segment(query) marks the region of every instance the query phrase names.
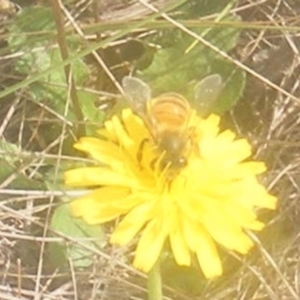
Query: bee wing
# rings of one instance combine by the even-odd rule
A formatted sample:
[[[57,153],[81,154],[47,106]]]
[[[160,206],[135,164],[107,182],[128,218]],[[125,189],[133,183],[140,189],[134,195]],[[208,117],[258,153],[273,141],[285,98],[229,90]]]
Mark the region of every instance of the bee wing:
[[[210,109],[213,107],[221,92],[223,88],[223,82],[222,77],[218,74],[213,74],[206,77],[196,84],[194,92],[195,100],[195,106],[198,113],[202,116],[208,114]]]
[[[145,119],[147,111],[147,103],[151,98],[151,90],[149,86],[144,82],[136,77],[131,77],[127,76],[122,79],[122,84],[126,98],[126,102],[127,101],[129,105],[135,113],[144,119]]]

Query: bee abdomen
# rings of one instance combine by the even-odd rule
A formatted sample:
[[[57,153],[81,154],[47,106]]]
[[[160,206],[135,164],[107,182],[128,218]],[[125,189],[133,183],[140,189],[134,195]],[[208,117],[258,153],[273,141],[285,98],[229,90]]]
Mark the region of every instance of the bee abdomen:
[[[190,111],[190,107],[188,101],[180,95],[174,94],[165,94],[153,99],[149,103],[149,110],[150,114],[156,123],[170,130],[173,128],[175,130],[183,126],[185,126],[189,116]]]

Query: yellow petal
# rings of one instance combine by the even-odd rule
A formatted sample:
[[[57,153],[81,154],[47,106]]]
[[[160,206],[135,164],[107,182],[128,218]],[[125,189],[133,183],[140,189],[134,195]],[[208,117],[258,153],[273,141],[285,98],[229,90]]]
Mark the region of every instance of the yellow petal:
[[[200,121],[200,123],[198,117],[194,122],[199,126],[196,126],[196,131],[200,138],[200,141],[207,139],[213,140],[215,136],[217,136],[219,129],[220,117],[212,114],[206,119]]]
[[[136,251],[136,255],[133,263],[135,267],[145,272],[149,272],[159,257],[163,247],[166,237],[164,233],[155,221],[150,221],[147,225],[143,231],[137,246]]]
[[[144,123],[140,118],[133,114],[131,110],[130,109],[126,109],[122,111],[122,117],[124,121],[124,123],[126,127],[126,131],[131,138],[131,139],[135,141],[135,144],[139,145],[145,138],[149,138],[149,130],[145,127]]]
[[[213,139],[209,138],[201,140],[200,145],[200,150],[202,157],[208,160],[212,161],[216,160],[219,164],[220,163],[228,165],[232,165],[241,161],[247,158],[251,155],[251,147],[247,141],[243,139],[229,142],[229,140],[233,138],[234,134],[230,131],[226,131]]]
[[[139,183],[137,182],[138,178],[134,178],[130,177],[128,173],[123,173],[114,171],[104,167],[82,167],[84,168],[79,168],[71,170],[65,172],[65,185],[76,187],[81,186],[85,186],[87,187],[91,186],[108,185],[112,185],[132,187],[136,186]]]
[[[275,209],[277,202],[277,198],[269,194],[265,188],[265,187],[260,184],[255,177],[245,177],[245,179],[239,183],[236,183],[236,193],[233,193],[231,199],[233,205],[239,204],[248,209],[253,209],[253,207],[261,207],[271,209]]]
[[[266,167],[264,163],[262,162],[246,162],[238,164],[237,164],[231,167],[229,171],[231,176],[234,178],[243,178],[260,174],[266,171]]]
[[[191,264],[191,253],[182,231],[182,228],[178,227],[180,228],[173,228],[173,230],[170,234],[170,243],[174,258],[177,264],[183,266],[190,266]]]
[[[223,271],[221,261],[216,249],[212,245],[206,238],[203,238],[202,246],[197,249],[196,254],[198,261],[198,262],[206,278],[211,278],[216,277],[221,275]]]
[[[222,274],[222,267],[218,252],[214,243],[211,237],[207,232],[201,225],[190,222],[190,220],[185,219],[184,223],[184,232],[185,238],[188,244],[190,249],[195,252],[200,266],[204,274],[207,278],[211,278]]]
[[[213,238],[214,240],[228,249],[237,251],[244,254],[248,252],[253,245],[253,243],[243,231],[241,227],[237,224],[224,212],[218,214],[210,214],[210,217],[202,219],[202,224]]]
[[[83,137],[73,146],[77,149],[83,151],[87,153],[94,159],[98,161],[108,165],[113,169],[120,170],[124,170],[124,158],[125,160],[124,152],[119,148],[121,147],[111,142],[91,137]]]
[[[135,143],[135,142],[128,134],[125,129],[123,125],[120,121],[120,119],[115,116],[113,116],[111,122],[112,120],[114,128],[117,138],[117,139],[126,150],[130,150],[132,146],[133,148]]]
[[[128,213],[118,225],[114,231],[111,237],[111,243],[115,244],[124,245],[132,240],[144,224],[148,222],[153,217],[155,212],[153,210],[151,203],[144,203],[137,206]]]
[[[77,217],[81,217],[86,220],[86,222],[90,224],[94,224],[106,222],[111,220],[117,217],[126,212],[118,207],[111,204],[117,201],[126,200],[131,191],[127,188],[121,187],[118,188],[104,187],[95,190],[82,197],[79,198],[71,202],[70,205],[73,215]]]

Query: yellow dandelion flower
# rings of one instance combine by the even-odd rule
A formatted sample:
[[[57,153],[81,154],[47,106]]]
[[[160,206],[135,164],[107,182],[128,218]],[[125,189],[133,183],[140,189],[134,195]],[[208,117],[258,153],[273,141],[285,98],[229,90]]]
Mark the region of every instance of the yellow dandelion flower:
[[[96,166],[75,169],[65,172],[65,182],[70,187],[95,187],[88,193],[70,203],[74,216],[81,217],[90,224],[100,224],[121,217],[121,221],[114,230],[111,239],[112,243],[122,245],[129,243],[135,236],[140,235],[133,265],[147,273],[157,260],[166,242],[170,243],[170,248],[177,263],[183,266],[190,266],[193,255],[195,255],[205,276],[209,278],[220,275],[222,271],[221,261],[216,247],[216,243],[245,255],[253,245],[252,240],[245,234],[244,229],[261,230],[264,224],[257,220],[255,212],[256,207],[275,209],[276,201],[258,181],[257,176],[266,170],[264,163],[246,160],[251,156],[251,147],[245,139],[236,139],[234,132],[227,130],[220,133],[218,116],[212,115],[205,119],[200,119],[194,111],[189,124],[193,129],[193,145],[189,155],[187,165],[170,178],[167,171],[159,168],[160,157],[148,131],[142,120],[129,109],[124,109],[120,118],[115,116],[105,123],[104,129],[98,131],[103,138],[82,137],[74,148],[85,152],[100,163]]]

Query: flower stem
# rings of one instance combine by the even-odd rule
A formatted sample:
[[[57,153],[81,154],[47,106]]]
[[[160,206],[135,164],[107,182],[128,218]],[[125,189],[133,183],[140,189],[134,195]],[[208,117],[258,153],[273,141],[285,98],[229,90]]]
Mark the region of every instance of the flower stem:
[[[149,272],[148,275],[148,280],[147,284],[148,292],[148,300],[161,300],[163,299],[162,290],[162,283],[160,269],[160,259],[157,260],[157,261]]]

